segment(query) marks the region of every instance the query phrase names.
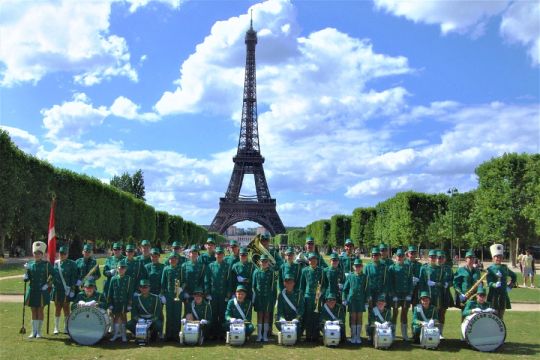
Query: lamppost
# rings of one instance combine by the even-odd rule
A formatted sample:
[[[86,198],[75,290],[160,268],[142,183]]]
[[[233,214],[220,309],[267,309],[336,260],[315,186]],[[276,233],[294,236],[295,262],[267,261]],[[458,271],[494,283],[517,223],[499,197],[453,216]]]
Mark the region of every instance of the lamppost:
[[[446,192],[449,194],[450,198],[450,202],[451,220],[451,238],[450,255],[453,263],[453,251],[454,231],[454,202],[453,198],[458,192],[457,188],[453,187]],[[459,262],[460,255],[459,253],[458,256],[458,260]]]

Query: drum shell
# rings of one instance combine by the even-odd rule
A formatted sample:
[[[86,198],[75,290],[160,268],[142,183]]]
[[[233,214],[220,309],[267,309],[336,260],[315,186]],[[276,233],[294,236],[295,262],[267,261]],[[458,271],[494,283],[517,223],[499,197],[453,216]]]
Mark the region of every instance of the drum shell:
[[[340,335],[341,330],[339,325],[331,324],[326,323],[324,327],[323,342],[325,346],[338,346],[341,338],[341,333]]]
[[[469,315],[464,320],[461,326],[462,335],[469,345],[479,351],[486,352],[494,351],[504,344],[506,336],[506,327],[504,322],[496,315],[492,313],[481,312]]]
[[[146,320],[143,322],[138,322],[136,325],[136,331],[135,335],[137,343],[149,343],[150,335],[150,327],[152,323],[150,320]]]
[[[425,326],[423,326],[421,330],[420,337],[420,342],[421,346],[427,349],[433,349],[437,348],[440,342],[440,332],[438,328],[437,327],[429,328]]]
[[[191,345],[197,345],[199,342],[201,334],[201,330],[200,323],[198,322],[191,322],[189,321],[184,324],[182,333],[183,337],[183,340],[184,344]]]
[[[393,337],[391,328],[375,328],[374,331],[374,337],[373,341],[374,347],[380,349],[384,349],[388,348],[392,345],[393,341]]]
[[[232,324],[230,325],[229,336],[229,341],[230,345],[243,345],[245,342],[245,324],[241,323],[242,324]]]
[[[95,307],[80,307],[72,311],[68,319],[68,326],[70,338],[77,343],[81,345],[93,345],[99,342],[106,334],[111,322],[109,317],[103,309]]]
[[[297,325],[293,323],[286,323],[281,325],[281,341],[282,345],[289,346],[293,345],[296,343],[297,339]]]

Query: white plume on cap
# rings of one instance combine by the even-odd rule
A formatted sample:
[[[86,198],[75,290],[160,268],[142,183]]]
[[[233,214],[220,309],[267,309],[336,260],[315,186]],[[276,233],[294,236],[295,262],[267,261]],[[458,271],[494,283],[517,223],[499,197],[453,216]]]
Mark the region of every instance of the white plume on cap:
[[[497,255],[503,255],[504,247],[502,244],[493,244],[490,248],[491,256],[493,257]]]
[[[38,251],[42,252],[44,254],[46,250],[47,246],[44,242],[40,241],[37,241],[33,243],[32,248],[32,252],[34,253]]]

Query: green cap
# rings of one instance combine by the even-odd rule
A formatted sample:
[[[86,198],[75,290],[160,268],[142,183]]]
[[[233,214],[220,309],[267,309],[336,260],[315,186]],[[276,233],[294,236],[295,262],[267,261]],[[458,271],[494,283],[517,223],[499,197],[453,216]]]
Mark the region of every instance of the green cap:
[[[290,254],[294,254],[295,252],[293,248],[292,247],[288,247],[285,252],[286,255]]]
[[[68,248],[65,246],[61,246],[59,249],[59,253],[65,254],[68,253]]]
[[[200,287],[196,287],[193,291],[193,294],[195,295],[199,294],[197,295],[203,295],[204,293],[204,292]]]
[[[150,281],[147,279],[141,279],[139,283],[139,286],[142,287],[150,286]]]
[[[178,261],[179,255],[174,252],[171,252],[168,257],[168,260],[171,260],[173,258],[177,259]]]
[[[243,285],[238,285],[236,289],[236,291],[242,291],[247,293],[247,288]]]
[[[294,280],[295,278],[293,274],[291,272],[287,271],[286,273],[285,271],[283,278],[284,276],[284,280]]]
[[[485,295],[486,293],[486,292],[485,288],[481,285],[477,288],[477,290],[476,294],[481,295]]]
[[[446,255],[444,251],[437,251],[437,257],[441,257],[446,258]]]
[[[152,253],[150,254],[160,254],[160,252],[159,248],[152,248],[150,252]]]
[[[312,243],[314,242],[314,238],[311,236],[307,236],[306,239],[306,243]]]
[[[382,243],[379,245],[379,249],[382,250],[388,249],[388,245],[384,243]]]
[[[206,243],[209,244],[215,244],[215,242],[214,238],[209,236],[207,239]]]
[[[346,239],[344,244],[345,246],[350,245],[354,245],[352,240],[350,239]]]
[[[417,252],[417,250],[415,246],[414,245],[410,245],[409,247],[408,245],[408,248],[407,252]]]
[[[354,261],[353,265],[363,265],[363,263],[361,259],[360,258],[356,258]]]
[[[199,247],[196,245],[192,245],[189,250],[191,252],[195,252],[199,253]]]
[[[245,247],[241,247],[239,251],[239,254],[248,254],[248,249]]]
[[[395,254],[397,256],[403,256],[404,254],[403,250],[402,249],[398,249]]]
[[[379,302],[383,301],[381,302],[386,302],[386,296],[385,294],[381,294],[377,297],[377,301]]]
[[[120,243],[116,242],[114,242],[112,248],[115,249],[122,249],[122,245]]]
[[[238,246],[238,242],[235,240],[230,240],[229,245],[229,246],[233,247],[231,246]]]
[[[336,253],[332,253],[330,256],[330,258],[331,260],[336,259],[340,260],[339,259],[339,255]]]
[[[133,251],[135,250],[135,246],[132,244],[128,244],[126,247],[126,251]]]
[[[92,245],[88,244],[85,244],[83,247],[83,251],[91,252],[92,250]]]
[[[333,293],[328,293],[325,297],[325,298],[327,301],[330,300],[336,300],[336,295]]]
[[[468,250],[465,255],[465,257],[473,257],[474,259],[475,255],[475,254],[473,250]]]
[[[217,246],[215,250],[216,254],[221,254],[219,253],[223,254],[224,253],[224,249],[220,246]]]
[[[141,245],[142,246],[150,246],[151,244],[149,240],[142,240]]]
[[[123,259],[119,261],[117,265],[117,267],[126,267],[128,266],[127,263],[126,259]]]
[[[429,257],[433,256],[437,256],[437,250],[430,250],[428,254]]]
[[[179,241],[174,241],[172,245],[173,248],[177,247],[181,247],[181,245]]]
[[[88,279],[84,281],[83,287],[88,287],[92,286],[94,287],[96,286],[95,282],[96,281],[92,279]]]
[[[267,234],[265,234],[261,236],[261,240],[265,241],[269,241],[270,240],[270,236]]]
[[[316,253],[312,252],[308,254],[308,259],[317,258],[318,258]]]
[[[380,254],[380,251],[378,247],[373,247],[371,253],[372,255],[379,254]]]
[[[430,295],[428,291],[421,291],[420,295],[420,299],[421,298],[427,297],[430,298]]]
[[[264,254],[260,256],[260,261],[268,261],[269,259],[269,257],[265,254]]]

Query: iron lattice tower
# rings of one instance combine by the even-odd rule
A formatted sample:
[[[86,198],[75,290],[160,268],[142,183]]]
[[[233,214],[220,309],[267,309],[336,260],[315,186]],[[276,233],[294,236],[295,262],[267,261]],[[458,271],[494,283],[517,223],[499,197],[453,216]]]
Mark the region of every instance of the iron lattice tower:
[[[253,29],[251,20],[250,29],[246,32],[245,43],[247,48],[241,125],[237,153],[233,158],[234,167],[225,197],[220,198],[219,209],[208,231],[224,233],[228,227],[238,222],[247,220],[256,222],[262,225],[273,235],[285,232],[285,228],[276,210],[276,200],[271,198],[266,179],[263,166],[264,160],[260,152],[258,129],[256,87],[256,71],[255,50],[257,42],[257,33]],[[251,197],[239,195],[245,174],[253,174],[255,182],[256,195]]]

